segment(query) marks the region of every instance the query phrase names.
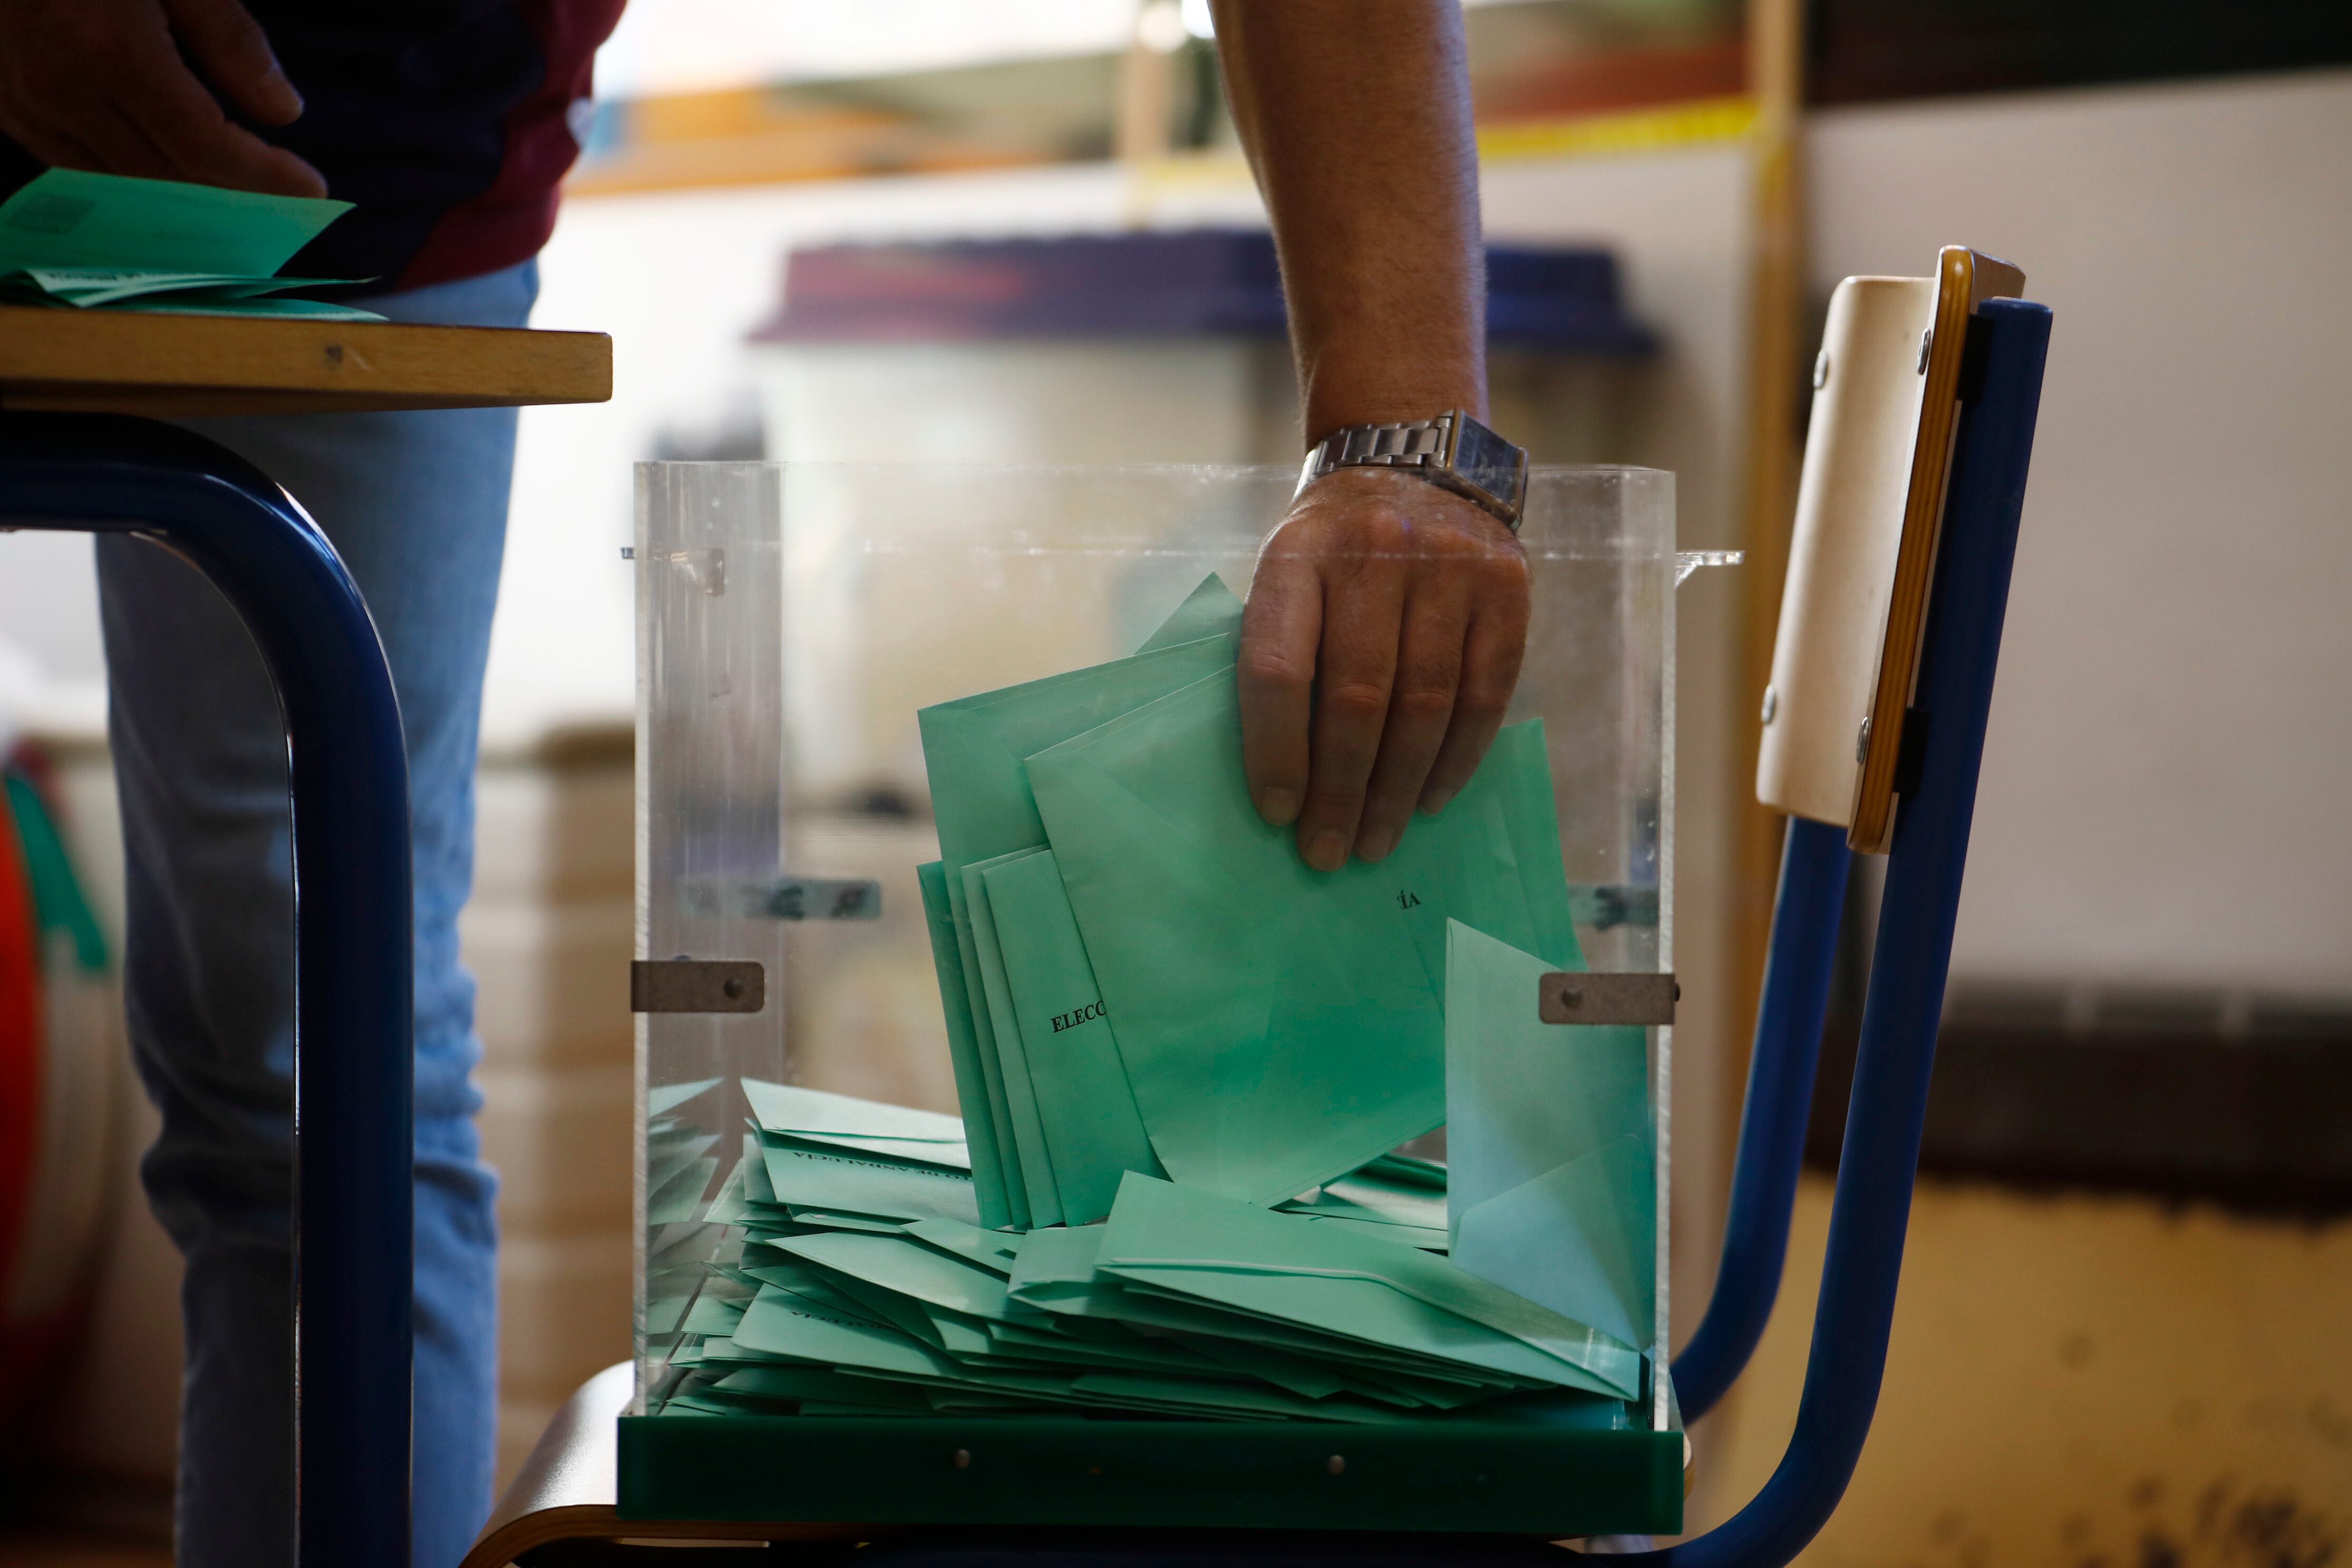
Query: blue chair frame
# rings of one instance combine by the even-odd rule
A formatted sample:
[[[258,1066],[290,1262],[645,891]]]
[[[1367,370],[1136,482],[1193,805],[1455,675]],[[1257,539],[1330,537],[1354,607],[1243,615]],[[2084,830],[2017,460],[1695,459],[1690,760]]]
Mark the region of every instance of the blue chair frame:
[[[137,533],[175,551],[212,579],[244,619],[277,686],[289,735],[297,915],[298,1554],[302,1561],[402,1568],[408,1563],[412,1238],[412,913],[405,754],[390,674],[358,590],[324,536],[284,491],[234,455],[171,426],[100,416],[0,415],[0,527]],[[1891,851],[1804,1392],[1790,1447],[1760,1494],[1724,1525],[1683,1543],[1631,1558],[1664,1568],[1780,1568],[1809,1542],[1835,1509],[1860,1457],[1881,1385],[2051,322],[2043,306],[1994,300],[1977,311],[1914,721],[1927,730],[1917,787],[1905,798]],[[1759,1342],[1780,1281],[1848,862],[1842,830],[1799,820],[1789,829],[1719,1279],[1701,1327],[1674,1369],[1683,1409],[1694,1418],[1721,1397]],[[876,1563],[1517,1562],[1546,1550],[1496,1542],[1370,1543],[1349,1537],[1179,1542],[1161,1533],[1089,1532],[1084,1539],[1027,1532],[981,1539],[901,1538],[866,1554]]]
[[[1791,1560],[1826,1523],[1850,1480],[1874,1415],[1885,1366],[2051,325],[2048,309],[2021,300],[1990,300],[1971,318],[1960,416],[1912,723],[1927,727],[1917,787],[1904,798],[1888,863],[1804,1388],[1790,1447],[1765,1488],[1740,1513],[1700,1537],[1634,1560],[1681,1568],[1777,1566]],[[1687,1416],[1710,1407],[1743,1368],[1760,1337],[1780,1284],[1818,1055],[1847,865],[1843,829],[1792,819],[1787,842],[1721,1265],[1709,1309],[1673,1373]]]
[[[325,536],[278,485],[224,448],[170,425],[110,416],[0,414],[0,528],[135,533],[181,555],[222,591],[252,635],[280,700],[288,736],[294,850],[296,970],[297,1519],[292,1522],[299,1561],[367,1568],[409,1568],[413,1234],[413,905],[407,765],[397,703],[380,642],[356,586]]]

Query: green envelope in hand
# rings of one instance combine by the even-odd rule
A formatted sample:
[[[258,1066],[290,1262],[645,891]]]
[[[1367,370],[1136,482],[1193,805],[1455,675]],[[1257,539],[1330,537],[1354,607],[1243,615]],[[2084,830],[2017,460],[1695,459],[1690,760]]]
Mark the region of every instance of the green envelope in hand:
[[[1201,639],[1221,636],[1238,636],[1244,606],[1213,572],[1202,581],[1136,651],[1142,654]]]
[[[1541,1023],[1535,1008],[1538,980],[1551,964],[1458,923],[1451,927],[1446,1045],[1451,1256],[1456,1266],[1638,1347],[1655,1339],[1655,1196],[1645,1031],[1637,1027],[1561,1026]]]
[[[1580,971],[1586,967],[1575,931],[1567,882],[1558,813],[1547,752],[1548,736],[1541,720],[1507,726],[1497,734],[1479,771],[1491,778],[1526,889],[1536,938],[1527,950],[1549,960],[1554,969]]]
[[[943,861],[951,877],[976,861],[1047,844],[1023,767],[1023,759],[1167,695],[1234,662],[1233,638],[1216,636],[919,710],[918,715]]]
[[[922,880],[961,1099],[969,1121],[987,1121],[988,1129],[971,1133],[974,1166],[991,1223],[1024,1228],[1040,1222],[1029,1197],[1043,1173],[1025,1172],[1013,1116],[1018,1088],[1004,1081],[963,874],[968,866],[1046,843],[1020,761],[1027,752],[1068,738],[1230,664],[1242,606],[1213,574],[1184,601],[1138,656],[928,708],[918,713],[943,859]]]
[[[1557,871],[1522,866],[1503,807],[1534,794],[1513,772],[1533,769],[1549,802],[1541,746],[1501,745],[1443,815],[1415,818],[1388,860],[1318,873],[1300,860],[1290,831],[1265,824],[1251,803],[1243,770],[1234,676],[1229,668],[1027,759],[1027,772],[1153,1148],[1173,1179],[1255,1204],[1274,1204],[1352,1170],[1444,1121],[1444,921],[1459,914],[1517,946],[1536,944],[1535,899],[1568,900]]]

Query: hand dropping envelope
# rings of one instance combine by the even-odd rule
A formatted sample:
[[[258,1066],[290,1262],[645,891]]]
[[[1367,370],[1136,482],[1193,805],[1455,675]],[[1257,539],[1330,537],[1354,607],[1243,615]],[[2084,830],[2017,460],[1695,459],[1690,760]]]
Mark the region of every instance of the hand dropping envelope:
[[[1457,922],[1450,927],[1446,1068],[1451,1258],[1459,1268],[1635,1346],[1655,1340],[1655,1194],[1645,1032],[1642,1028],[1548,1026],[1537,1017],[1538,979],[1553,965]]]
[[[1444,920],[1460,917],[1521,948],[1572,938],[1554,829],[1547,867],[1522,865],[1520,846],[1541,833],[1511,831],[1505,806],[1550,798],[1540,733],[1509,735],[1443,815],[1415,819],[1389,859],[1318,873],[1300,860],[1290,831],[1265,824],[1250,800],[1242,763],[1235,681],[1230,668],[1027,759],[1027,773],[1153,1149],[1171,1177],[1251,1203],[1275,1204],[1352,1170],[1444,1121]]]

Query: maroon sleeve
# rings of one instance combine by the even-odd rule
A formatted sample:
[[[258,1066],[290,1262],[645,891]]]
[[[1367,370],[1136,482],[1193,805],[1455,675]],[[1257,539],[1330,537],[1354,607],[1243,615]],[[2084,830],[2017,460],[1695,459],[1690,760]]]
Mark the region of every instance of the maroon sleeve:
[[[442,214],[396,281],[404,289],[499,270],[535,256],[551,232],[559,202],[559,183],[580,153],[568,114],[572,105],[591,96],[593,54],[617,24],[625,0],[517,0],[516,10],[540,42],[546,66],[540,85],[507,113],[503,122],[503,152],[498,174],[486,191]]]

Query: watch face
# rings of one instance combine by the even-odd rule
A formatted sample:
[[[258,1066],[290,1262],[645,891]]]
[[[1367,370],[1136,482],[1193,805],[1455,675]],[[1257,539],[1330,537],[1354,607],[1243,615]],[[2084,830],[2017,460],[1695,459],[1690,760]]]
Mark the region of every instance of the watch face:
[[[1462,416],[1452,467],[1456,476],[1480,489],[1514,511],[1521,505],[1526,458],[1522,451],[1475,420]]]

